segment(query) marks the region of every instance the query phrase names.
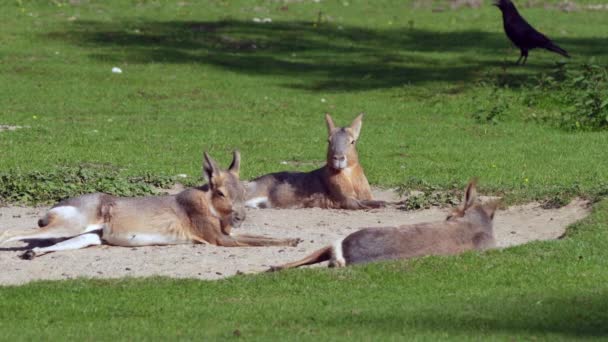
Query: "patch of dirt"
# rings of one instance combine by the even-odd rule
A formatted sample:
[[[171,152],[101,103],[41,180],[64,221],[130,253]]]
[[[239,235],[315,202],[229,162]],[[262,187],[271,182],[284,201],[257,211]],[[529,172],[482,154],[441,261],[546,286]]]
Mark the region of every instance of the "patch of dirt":
[[[29,126],[8,125],[6,125],[0,124],[0,132],[7,131],[13,131],[24,128],[29,128]]]
[[[149,276],[158,275],[183,278],[216,279],[234,275],[238,272],[253,273],[266,270],[269,266],[296,260],[334,241],[363,227],[397,225],[440,220],[446,216],[448,209],[433,208],[426,210],[408,212],[395,209],[355,211],[312,209],[281,210],[277,209],[249,209],[247,219],[242,227],[234,230],[235,234],[256,234],[277,237],[297,237],[304,240],[298,247],[228,248],[206,245],[155,246],[131,248],[108,246],[100,246],[79,250],[53,253],[42,256],[31,261],[21,260],[19,256],[28,244],[19,242],[3,245],[0,249],[0,285],[21,284],[36,280],[68,279],[77,277],[112,278],[131,276]],[[498,212],[495,221],[495,233],[499,248],[526,243],[531,241],[555,239],[563,235],[567,226],[585,217],[589,211],[587,201],[576,200],[566,206],[556,209],[542,209],[539,203],[514,206]],[[42,207],[34,208],[9,206],[0,208],[0,230],[34,228],[38,219],[48,208]],[[378,199],[397,200],[397,196],[390,190],[376,190],[375,194]]]

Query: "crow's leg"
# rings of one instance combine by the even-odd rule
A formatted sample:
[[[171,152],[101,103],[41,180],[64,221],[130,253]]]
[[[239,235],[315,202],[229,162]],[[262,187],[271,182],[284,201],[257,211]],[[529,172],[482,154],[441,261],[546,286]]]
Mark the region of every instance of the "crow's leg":
[[[521,61],[524,56],[524,50],[521,50],[520,56],[518,60],[516,61],[515,65],[519,65]]]
[[[523,66],[526,62],[528,57],[528,50],[522,50],[522,51],[524,58],[522,64]]]

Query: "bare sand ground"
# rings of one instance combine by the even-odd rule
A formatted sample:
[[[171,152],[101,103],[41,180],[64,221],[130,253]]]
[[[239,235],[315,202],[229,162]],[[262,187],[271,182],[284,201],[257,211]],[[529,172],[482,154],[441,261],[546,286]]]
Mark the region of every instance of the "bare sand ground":
[[[248,211],[248,216],[242,227],[232,232],[236,233],[258,234],[275,237],[297,237],[304,240],[298,247],[229,248],[206,245],[154,246],[133,248],[100,246],[79,250],[54,253],[42,256],[30,261],[19,259],[27,244],[18,242],[5,245],[0,248],[0,285],[21,284],[37,280],[67,279],[76,277],[109,278],[159,275],[184,278],[215,279],[231,276],[238,272],[251,273],[263,271],[269,266],[296,260],[362,227],[396,225],[444,219],[449,209],[432,208],[427,210],[409,211],[386,209],[359,211],[310,209],[285,210],[275,209],[253,209]],[[538,203],[530,203],[498,211],[495,221],[495,233],[499,247],[504,247],[526,243],[531,241],[555,239],[563,235],[567,226],[585,217],[589,211],[587,202],[576,200],[566,206],[558,209],[542,209]],[[49,208],[43,207],[9,207],[0,207],[0,232],[9,229],[35,228],[37,220]],[[395,196],[392,192],[375,190],[377,198],[391,199]]]

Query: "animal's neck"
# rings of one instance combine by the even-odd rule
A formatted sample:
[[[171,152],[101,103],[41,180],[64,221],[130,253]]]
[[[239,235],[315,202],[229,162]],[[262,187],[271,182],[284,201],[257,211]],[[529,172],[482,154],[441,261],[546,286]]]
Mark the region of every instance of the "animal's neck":
[[[514,4],[513,5],[512,3],[507,5],[507,9],[506,7],[502,12],[503,14],[503,18],[507,19],[508,18],[514,18],[521,17],[519,13]]]

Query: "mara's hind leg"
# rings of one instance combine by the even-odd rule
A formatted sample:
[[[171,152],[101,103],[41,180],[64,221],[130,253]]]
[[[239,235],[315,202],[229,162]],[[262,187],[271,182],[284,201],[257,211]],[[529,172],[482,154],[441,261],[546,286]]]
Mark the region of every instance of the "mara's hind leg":
[[[29,239],[34,240],[51,239],[68,238],[101,229],[103,226],[100,224],[89,224],[85,215],[82,214],[78,208],[71,206],[59,206],[51,209],[39,222],[41,228],[35,229],[11,230],[0,233],[0,245],[9,242]]]
[[[308,256],[300,260],[293,262],[277,266],[271,266],[266,272],[272,272],[279,271],[285,269],[300,267],[301,266],[314,264],[329,260],[331,259],[332,255],[332,246],[328,246],[314,252]]]
[[[13,241],[28,240],[38,240],[51,239],[68,238],[83,233],[82,229],[71,227],[67,227],[47,226],[47,227],[36,229],[10,230],[0,233],[0,245]]]
[[[58,243],[51,246],[40,248],[37,247],[27,251],[21,257],[24,259],[30,260],[38,256],[52,252],[61,251],[74,250],[96,245],[101,245],[102,243],[100,236],[96,233],[87,233]]]

